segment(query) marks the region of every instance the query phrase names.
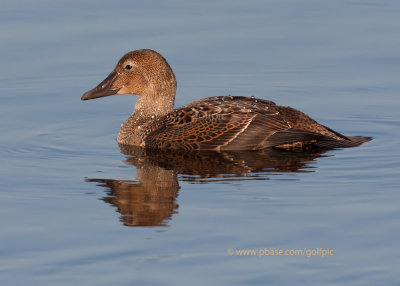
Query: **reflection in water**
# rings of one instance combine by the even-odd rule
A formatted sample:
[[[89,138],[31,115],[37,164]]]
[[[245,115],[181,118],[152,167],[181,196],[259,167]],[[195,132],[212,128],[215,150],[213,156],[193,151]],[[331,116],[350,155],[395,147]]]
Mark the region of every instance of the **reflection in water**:
[[[115,206],[121,215],[120,220],[125,226],[159,226],[166,225],[172,214],[177,213],[178,206],[176,202],[179,188],[178,177],[183,181],[206,183],[211,181],[220,180],[226,181],[252,179],[268,179],[264,174],[274,172],[311,172],[312,168],[307,164],[316,158],[321,157],[324,151],[288,152],[271,149],[259,151],[225,152],[203,152],[189,153],[170,151],[144,150],[145,149],[129,146],[120,146],[121,152],[127,155],[126,163],[135,166],[137,173],[136,181],[131,181],[107,179],[87,179],[88,182],[97,182],[100,186],[108,188],[107,195],[103,200]]]

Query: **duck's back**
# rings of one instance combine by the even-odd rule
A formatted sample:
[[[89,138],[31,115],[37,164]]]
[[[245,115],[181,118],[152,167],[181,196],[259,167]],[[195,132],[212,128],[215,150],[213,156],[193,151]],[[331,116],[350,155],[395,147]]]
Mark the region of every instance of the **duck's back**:
[[[219,96],[207,98],[196,101],[175,110],[166,116],[149,124],[147,128],[145,143],[145,147],[193,150],[253,150],[274,147],[286,149],[301,148],[312,146],[331,148],[358,146],[368,138],[353,140],[338,133],[318,123],[305,114],[295,109],[289,107],[277,106],[275,102],[248,97]]]

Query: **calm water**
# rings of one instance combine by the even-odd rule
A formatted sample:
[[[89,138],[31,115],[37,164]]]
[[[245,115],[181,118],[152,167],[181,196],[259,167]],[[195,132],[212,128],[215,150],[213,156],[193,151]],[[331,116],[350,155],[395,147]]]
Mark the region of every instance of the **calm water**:
[[[384,285],[398,285],[400,258],[400,135],[399,131],[400,87],[400,3],[394,0],[337,1],[147,1],[24,1],[1,0],[0,19],[1,59],[0,76],[0,157],[0,285],[221,285],[225,284]],[[120,125],[130,113],[136,100],[134,96],[117,96],[86,102],[79,101],[82,93],[97,85],[111,70],[123,53],[140,48],[151,48],[163,54],[175,71],[178,81],[176,107],[203,97],[229,94],[261,97],[300,109],[324,124],[345,134],[372,136],[374,140],[358,148],[317,153],[224,153],[217,156],[206,154],[154,154],[136,150],[120,150],[115,140]],[[235,251],[252,250],[332,250],[329,256],[286,255],[276,256],[240,255]]]

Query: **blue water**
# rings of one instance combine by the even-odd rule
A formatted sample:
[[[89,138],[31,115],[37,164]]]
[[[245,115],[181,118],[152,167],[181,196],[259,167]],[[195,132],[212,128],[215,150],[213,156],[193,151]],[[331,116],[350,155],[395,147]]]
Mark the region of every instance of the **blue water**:
[[[400,85],[400,3],[396,1],[193,1],[14,1],[2,0],[0,12],[1,65],[0,70],[0,285],[241,285],[399,285],[398,266],[400,262],[400,137],[399,133]],[[176,107],[204,97],[230,94],[260,97],[302,110],[320,122],[346,135],[373,136],[374,140],[356,148],[329,151],[321,154],[228,154],[192,157],[138,153],[123,154],[116,143],[116,135],[121,124],[130,113],[136,100],[134,96],[116,96],[85,102],[80,101],[81,95],[104,79],[125,52],[141,48],[155,49],[166,58],[175,72],[178,82]],[[295,250],[332,250],[333,255],[308,257],[304,255],[271,256],[228,254],[230,250],[268,249]]]

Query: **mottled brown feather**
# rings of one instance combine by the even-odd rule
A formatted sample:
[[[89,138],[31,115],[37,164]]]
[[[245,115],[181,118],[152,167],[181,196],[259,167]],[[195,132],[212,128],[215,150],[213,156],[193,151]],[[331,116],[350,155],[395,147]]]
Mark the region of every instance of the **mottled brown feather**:
[[[262,149],[264,141],[268,136],[279,130],[284,130],[289,128],[288,124],[280,118],[278,113],[271,107],[275,106],[274,102],[245,97],[222,96],[220,97],[213,97],[200,100],[180,108],[169,114],[164,119],[157,122],[151,127],[154,131],[147,136],[146,141],[146,146],[151,147],[194,150],[204,149],[211,150],[225,150]]]
[[[318,123],[300,111],[289,107],[277,106],[274,102],[247,97],[221,96],[207,98],[196,101],[177,109],[150,127],[152,131],[147,136],[145,142],[146,147],[191,150],[253,150],[271,147],[292,150],[302,149],[310,147],[330,148],[351,147],[361,144],[359,139],[355,141],[350,140],[346,137]],[[370,141],[365,138],[363,142]]]

